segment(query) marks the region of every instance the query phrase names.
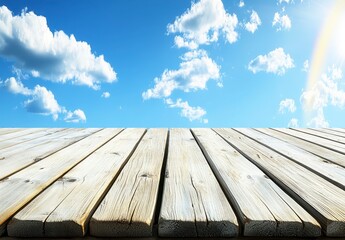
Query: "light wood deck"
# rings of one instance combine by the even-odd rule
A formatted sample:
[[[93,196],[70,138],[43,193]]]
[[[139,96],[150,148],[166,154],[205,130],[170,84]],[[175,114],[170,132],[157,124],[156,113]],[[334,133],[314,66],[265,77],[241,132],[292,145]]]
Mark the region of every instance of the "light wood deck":
[[[15,237],[154,237],[242,237],[308,237],[312,238],[333,237],[345,237],[345,129],[131,129],[1,129],[0,131],[0,236]]]

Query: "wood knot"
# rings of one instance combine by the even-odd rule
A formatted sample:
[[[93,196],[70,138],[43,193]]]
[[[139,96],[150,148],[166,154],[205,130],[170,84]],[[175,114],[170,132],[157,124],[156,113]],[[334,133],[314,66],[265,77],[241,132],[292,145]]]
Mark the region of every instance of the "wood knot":
[[[5,160],[5,157],[0,157],[0,160]]]
[[[121,155],[117,152],[111,152],[111,154],[116,155]]]
[[[28,183],[31,181],[28,179],[23,182]]]
[[[37,156],[34,160],[34,162],[38,162],[42,160],[44,158],[38,157]]]
[[[150,174],[145,173],[141,175],[141,177],[146,178],[150,178],[153,176]]]
[[[63,177],[62,180],[62,181],[67,182],[71,182],[69,183],[75,182],[78,180],[75,178],[67,178]]]

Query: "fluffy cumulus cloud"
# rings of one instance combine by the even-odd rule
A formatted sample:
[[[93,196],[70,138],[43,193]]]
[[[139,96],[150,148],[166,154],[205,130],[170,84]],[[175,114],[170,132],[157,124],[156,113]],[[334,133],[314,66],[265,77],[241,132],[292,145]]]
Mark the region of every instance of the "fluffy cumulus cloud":
[[[37,84],[33,89],[26,88],[23,83],[15,78],[12,77],[0,83],[0,86],[6,88],[10,93],[23,95],[28,97],[28,99],[24,101],[23,106],[28,112],[35,113],[43,115],[50,116],[55,120],[57,120],[60,114],[66,115],[65,121],[70,122],[80,122],[75,120],[79,118],[82,121],[86,121],[86,117],[83,111],[79,109],[73,112],[74,116],[73,121],[66,121],[72,118],[71,112],[64,107],[60,106],[52,92],[44,87]],[[71,117],[67,116],[71,115]]]
[[[245,29],[250,32],[253,33],[259,28],[257,27],[261,25],[261,20],[259,16],[256,11],[252,11],[250,18],[250,21],[246,23],[245,24]]]
[[[285,30],[289,30],[291,28],[292,24],[291,25],[291,20],[288,15],[281,15],[280,13],[276,12],[273,19],[272,26],[276,27],[277,31]]]
[[[198,107],[191,107],[187,101],[182,101],[182,99],[177,99],[177,101],[175,102],[171,99],[169,98],[165,100],[165,103],[171,108],[180,108],[181,110],[180,115],[181,113],[181,116],[186,118],[190,121],[198,120],[206,124],[208,121],[207,119],[203,118],[206,114],[206,111],[202,108],[198,106]]]
[[[32,91],[26,87],[25,87],[21,81],[18,81],[13,77],[6,79],[2,84],[8,91],[14,94],[18,94],[25,95],[27,96],[32,94]]]
[[[103,98],[108,98],[112,95],[108,92],[103,92],[101,96]]]
[[[283,75],[289,69],[293,68],[294,66],[294,62],[290,55],[285,53],[283,48],[278,48],[265,55],[260,55],[258,56],[249,63],[248,69],[254,73],[254,74],[261,71],[264,71],[268,73],[273,73],[279,75]]]
[[[283,114],[286,112],[294,113],[296,111],[296,107],[295,102],[293,99],[285,99],[281,101],[279,105],[279,112]]]
[[[239,4],[237,5],[241,8],[245,6],[245,4],[243,0],[240,0]]]
[[[108,62],[106,62],[103,55],[97,56],[92,53],[90,45],[82,41],[77,41],[73,35],[69,36],[62,31],[57,31],[53,32],[48,28],[46,17],[37,15],[33,12],[22,11],[21,15],[14,15],[6,6],[0,7],[0,55],[14,63],[16,68],[20,69],[28,73],[34,77],[40,77],[51,81],[64,83],[69,81],[78,85],[85,85],[97,89],[102,81],[110,83],[116,81],[116,73]]]
[[[325,118],[324,113],[324,108],[330,105],[343,109],[345,106],[345,90],[341,88],[341,80],[343,76],[341,69],[333,66],[328,69],[327,73],[323,74],[321,77],[321,79],[310,88],[303,92],[300,99],[305,111],[309,113],[313,116],[311,120],[307,123],[308,126],[315,127],[328,127],[329,124]]]
[[[86,117],[84,112],[82,110],[78,109],[72,112],[70,111],[67,112],[65,118],[63,119],[67,122],[70,122],[75,123],[84,122],[86,121]]]
[[[169,34],[177,34],[175,37],[175,43],[178,48],[185,47],[191,49],[195,49],[199,47],[199,45],[205,44],[209,44],[212,42],[217,42],[220,34],[223,34],[229,43],[233,43],[237,41],[238,37],[238,33],[235,31],[238,24],[238,20],[236,15],[227,13],[221,0],[200,0],[199,2],[193,3],[190,9],[175,19],[174,23],[168,25],[167,29]]]
[[[214,80],[218,81],[220,87],[221,86],[220,79],[220,67],[210,58],[208,56],[206,52],[202,50],[195,50],[187,53],[183,55],[179,70],[165,70],[162,75],[154,80],[155,84],[153,88],[149,89],[142,94],[143,99],[158,98],[164,98],[168,97],[172,94],[174,90],[181,90],[187,92],[206,89],[206,85],[209,80]]]
[[[293,1],[287,0],[279,0],[280,5],[281,4],[285,2],[286,3],[288,4]]]

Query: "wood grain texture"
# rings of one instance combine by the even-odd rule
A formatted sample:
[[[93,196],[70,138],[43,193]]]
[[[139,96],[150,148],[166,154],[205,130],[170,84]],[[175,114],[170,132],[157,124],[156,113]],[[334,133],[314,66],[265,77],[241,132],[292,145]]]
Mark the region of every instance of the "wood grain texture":
[[[293,161],[305,167],[309,170],[312,171],[345,190],[345,168],[336,164],[335,164],[315,155],[296,146],[283,141],[276,138],[248,128],[244,128],[242,129],[235,129],[239,132],[249,137],[271,149],[287,157]]]
[[[345,144],[344,144],[327,139],[310,134],[299,131],[296,131],[291,129],[279,128],[274,129],[281,132],[282,132],[301,139],[305,141],[319,145],[319,146],[327,148],[332,150],[337,151],[341,153],[345,153]]]
[[[321,229],[317,221],[284,192],[258,168],[232,147],[216,133],[210,129],[191,129],[195,137],[199,143],[221,185],[234,206],[244,228],[244,236],[285,236],[313,237],[321,235]]]
[[[46,136],[52,135],[52,134],[66,130],[67,129],[57,128],[46,128],[48,129],[43,129],[40,131],[27,135],[20,136],[16,138],[3,141],[0,142],[0,151],[3,151],[3,149],[20,144],[21,144],[25,142],[30,142],[39,140],[41,138],[42,140]],[[18,145],[17,149],[22,147]]]
[[[4,135],[10,133],[20,131],[25,129],[23,128],[0,128],[0,135]]]
[[[51,155],[44,160],[36,163],[0,181],[0,228],[4,226],[7,222],[15,213],[29,202],[47,187],[89,155],[108,141],[121,131],[118,129],[104,129],[89,136]]]
[[[100,130],[101,129],[93,129],[90,128],[86,129],[69,129],[65,131],[61,131],[51,135],[47,136],[42,139],[40,138],[35,141],[26,142],[20,145],[20,147],[16,146],[13,146],[0,151],[0,180],[5,178],[31,165],[43,160],[48,156],[78,141]]]
[[[109,191],[92,217],[90,224],[90,234],[94,236],[105,237],[147,237],[152,236],[154,216],[157,199],[158,190],[166,144],[168,131],[165,129],[150,129],[146,134],[112,186]]]
[[[338,136],[331,134],[320,131],[316,129],[305,129],[300,128],[298,129],[293,129],[293,130],[309,134],[326,139],[337,142],[344,144],[345,144],[345,138],[341,136]]]
[[[236,217],[227,200],[221,188],[211,170],[202,152],[191,133],[188,129],[171,129],[170,132],[166,173],[164,187],[162,203],[159,219],[158,234],[162,237],[229,237],[238,235],[238,225]]]
[[[272,179],[285,191],[296,200],[299,204],[316,218],[321,225],[324,232],[327,236],[345,237],[345,191],[337,187],[318,175],[305,169],[305,168],[274,151],[264,146],[232,129],[215,129],[219,134],[239,151],[254,163]]]
[[[145,131],[145,129],[126,129],[114,138],[93,153],[72,169],[43,192],[22,210],[15,215],[9,223],[7,228],[9,236],[18,237],[79,237],[84,236],[87,230],[88,222],[93,212],[109,188],[114,178],[118,175],[119,171],[124,165],[135,148]]]
[[[339,165],[340,166],[345,167],[345,161],[344,154],[340,153],[313,143],[309,142],[285,133],[279,131],[275,129],[271,129],[261,128],[255,130],[277,138],[286,142],[292,144],[313,154],[319,156],[323,158],[325,163],[330,162],[332,162]]]
[[[345,138],[345,132],[338,131],[335,129],[320,128],[318,129],[312,129],[312,130],[321,132],[326,133],[331,135],[335,135],[336,136]]]
[[[0,135],[0,142],[5,141],[26,135],[29,135],[33,133],[38,132],[44,129],[42,128],[26,128],[28,129],[23,129],[20,131],[15,131],[2,135]]]

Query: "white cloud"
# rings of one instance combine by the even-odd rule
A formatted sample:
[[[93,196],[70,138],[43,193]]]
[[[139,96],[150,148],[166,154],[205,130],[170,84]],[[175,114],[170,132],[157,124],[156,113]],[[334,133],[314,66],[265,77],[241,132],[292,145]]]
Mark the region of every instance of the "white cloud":
[[[175,43],[178,48],[185,47],[191,49],[196,49],[200,45],[218,41],[219,34],[223,33],[228,42],[232,43],[236,42],[238,38],[238,34],[235,30],[238,24],[238,20],[236,15],[227,13],[221,0],[200,0],[198,3],[192,3],[192,7],[180,16],[175,19],[175,21],[167,26],[168,33],[181,34],[175,37]]]
[[[279,107],[279,112],[283,114],[284,114],[286,110],[287,111],[293,113],[296,111],[296,107],[295,102],[293,99],[285,99],[281,101]]]
[[[321,108],[316,111],[316,114],[307,124],[308,127],[319,128],[327,128],[329,127],[329,123],[328,122],[325,118],[323,111],[323,108]]]
[[[240,0],[239,4],[237,5],[241,8],[245,6],[245,4],[243,0]]]
[[[249,63],[248,69],[254,73],[254,74],[261,71],[264,71],[268,73],[272,73],[276,74],[281,75],[285,74],[286,70],[287,70],[294,67],[293,59],[289,56],[291,55],[285,53],[283,48],[278,48],[265,55],[260,55],[258,56]]]
[[[253,33],[259,28],[257,27],[261,25],[261,18],[260,20],[259,16],[256,11],[252,11],[250,18],[250,21],[246,23],[245,24],[245,29],[250,32]]]
[[[273,18],[272,26],[276,26],[278,32],[279,31],[283,30],[287,30],[291,29],[292,23],[291,25],[291,20],[288,15],[280,15],[277,11],[274,15],[274,20]]]
[[[36,85],[33,91],[32,90],[31,98],[29,99],[24,102],[24,106],[28,112],[37,113],[45,115],[52,115],[52,116],[54,120],[58,119],[58,114],[62,112],[62,109],[56,100],[55,97],[52,92],[43,87]]]
[[[86,122],[86,117],[83,111],[79,109],[76,110],[72,112],[68,111],[64,119],[66,122],[77,123],[82,122]]]
[[[18,94],[25,95],[27,96],[32,94],[32,91],[26,87],[24,86],[22,82],[18,81],[13,77],[6,79],[3,84],[3,86],[5,86],[8,91],[14,94]]]
[[[177,99],[176,103],[175,101],[174,103],[173,100],[169,98],[165,100],[165,103],[171,108],[180,108],[181,110],[180,115],[181,113],[181,116],[189,119],[189,121],[199,120],[200,121],[206,124],[207,122],[208,124],[208,120],[203,118],[206,114],[206,111],[202,108],[198,106],[199,107],[193,107],[189,105],[187,101],[182,101],[181,99]]]
[[[81,120],[86,121],[86,117],[82,110],[78,109],[72,113],[66,110],[65,107],[60,106],[55,97],[53,93],[49,90],[42,86],[38,85],[35,86],[34,89],[30,89],[24,86],[24,85],[21,81],[12,77],[7,79],[2,83],[0,85],[5,88],[11,93],[15,94],[19,94],[30,97],[24,101],[23,105],[27,112],[39,114],[47,116],[52,116],[53,120],[58,120],[59,114],[63,114],[67,115],[65,119],[69,119],[73,116],[79,116]],[[73,122],[79,122],[78,120]]]
[[[284,2],[288,4],[290,3],[290,0],[279,0],[279,3],[282,4]],[[291,2],[292,2],[292,1],[291,0]]]
[[[293,118],[289,121],[288,126],[290,128],[298,128],[299,126],[298,119],[294,118]]]
[[[307,125],[313,127],[326,127],[330,125],[325,118],[323,109],[331,105],[343,109],[345,106],[345,91],[339,87],[339,81],[342,77],[342,73],[341,69],[333,66],[328,69],[328,72],[322,75],[321,78],[312,88],[305,91],[301,94],[300,100],[303,106],[305,111],[309,112],[312,115],[314,115],[310,121]]]
[[[182,61],[178,70],[165,70],[161,77],[154,78],[155,85],[153,88],[149,89],[142,94],[143,99],[158,98],[162,98],[169,97],[174,90],[178,89],[187,92],[206,89],[206,85],[209,80],[213,80],[220,81],[220,67],[210,58],[208,56],[206,52],[202,50],[196,50],[194,51],[188,52],[181,57]]]
[[[307,72],[309,71],[309,61],[307,60],[305,60],[303,64],[303,68],[302,71]]]
[[[103,98],[108,98],[112,95],[108,92],[103,92],[101,96]]]
[[[116,73],[108,62],[104,61],[104,55],[96,56],[91,52],[91,48],[88,43],[81,41],[77,41],[73,35],[68,36],[62,31],[53,32],[48,28],[46,17],[37,15],[33,12],[22,11],[20,15],[15,16],[6,6],[0,7],[0,55],[9,60],[14,62],[16,68],[23,70],[35,77],[41,77],[48,80],[56,82],[65,82],[70,81],[74,84],[81,85],[85,85],[97,89],[102,81],[110,83],[116,80]]]

